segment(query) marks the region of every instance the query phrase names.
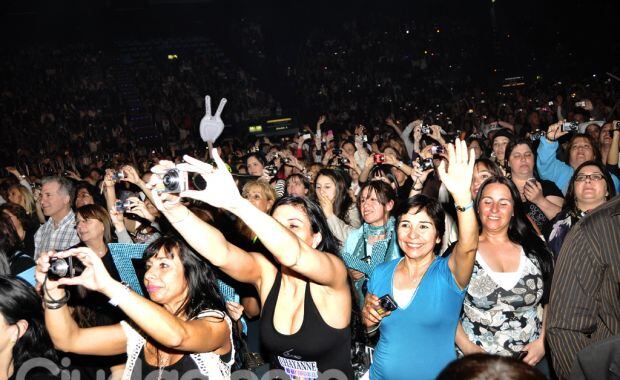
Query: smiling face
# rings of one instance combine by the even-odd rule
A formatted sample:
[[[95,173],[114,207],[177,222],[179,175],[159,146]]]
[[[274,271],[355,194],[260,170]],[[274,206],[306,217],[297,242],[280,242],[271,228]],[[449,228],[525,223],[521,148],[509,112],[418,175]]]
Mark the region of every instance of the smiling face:
[[[438,232],[432,219],[425,210],[420,210],[417,208],[412,208],[399,218],[397,230],[398,243],[405,256],[411,259],[422,259],[430,255],[434,254],[435,245],[441,242],[441,238],[438,236]]]
[[[315,190],[317,194],[322,193],[326,195],[329,200],[333,203],[336,197],[336,185],[334,181],[330,177],[323,175],[319,175],[316,180],[315,186]]]
[[[148,259],[146,263],[146,272],[144,278],[144,284],[151,300],[161,305],[169,305],[168,310],[177,310],[179,306],[183,304],[188,292],[188,286],[184,274],[184,267],[177,250],[169,254],[162,248],[156,255]]]
[[[384,226],[389,217],[389,212],[393,209],[394,201],[389,201],[386,205],[382,204],[377,195],[375,190],[369,187],[367,187],[362,190],[360,201],[360,210],[365,223],[375,226]]]
[[[272,216],[275,219],[281,224],[292,232],[309,246],[315,248],[320,243],[322,238],[320,233],[313,233],[311,223],[306,213],[301,206],[296,206],[288,204],[284,204],[279,206],[273,211]]]
[[[504,230],[507,231],[513,214],[514,201],[509,188],[505,185],[500,183],[492,183],[485,186],[479,202],[478,210],[479,216],[483,230],[495,232]]]
[[[535,161],[533,152],[527,144],[521,144],[514,146],[508,159],[508,164],[510,168],[512,173],[521,177],[525,177],[529,178],[533,176],[533,172]]]
[[[575,178],[574,187],[576,203],[578,207],[593,208],[605,202],[608,194],[606,181],[604,175],[598,167],[594,165],[587,165],[580,169],[580,170]]]

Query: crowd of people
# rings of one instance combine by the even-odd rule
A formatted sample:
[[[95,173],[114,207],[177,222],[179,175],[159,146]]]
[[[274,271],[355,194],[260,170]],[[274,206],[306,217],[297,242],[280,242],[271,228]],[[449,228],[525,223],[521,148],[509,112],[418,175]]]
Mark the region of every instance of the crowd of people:
[[[486,88],[457,76],[466,69],[455,62],[472,62],[473,50],[451,50],[474,39],[466,24],[396,23],[374,16],[367,23],[344,20],[338,33],[316,31],[304,44],[297,64],[286,67],[286,78],[297,92],[299,123],[274,135],[238,133],[206,149],[197,125],[204,116],[215,127],[283,114],[281,103],[207,39],[152,40],[104,49],[83,45],[60,48],[40,47],[2,55],[0,69],[3,166],[0,184],[0,380],[79,378],[165,379],[169,378],[430,379],[490,378],[509,374],[519,379],[606,378],[618,363],[620,324],[620,165],[620,112],[617,82],[603,77],[556,81],[540,78]],[[269,54],[261,26],[246,19],[231,26],[246,53],[264,66],[287,61]],[[163,139],[155,145],[142,144],[132,133],[132,118],[143,113]],[[213,114],[203,109],[205,88],[214,97],[227,96],[229,105]],[[121,252],[139,252],[129,260]]]
[[[455,136],[421,118],[405,123],[388,117],[378,133],[361,125],[343,129],[322,115],[314,127],[284,138],[260,138],[247,146],[222,145],[203,157],[161,155],[152,167],[128,160],[111,164],[103,172],[93,163],[84,170],[39,177],[9,166],[1,189],[4,202],[0,219],[3,283],[13,300],[3,307],[3,377],[18,378],[20,367],[31,358],[71,358],[66,367],[90,377],[101,371],[125,378],[142,378],[151,373],[160,378],[173,371],[211,378],[228,378],[236,370],[297,378],[398,378],[403,373],[415,373],[416,378],[436,378],[455,359],[481,353],[497,355],[532,366],[535,376],[564,378],[589,369],[575,364],[584,351],[617,335],[617,290],[606,286],[617,280],[617,224],[620,124],[617,120],[589,121],[595,111],[591,99],[562,119],[564,109],[558,104],[546,126],[540,119],[535,132],[501,120],[479,133],[471,130]],[[147,297],[124,282],[109,243],[144,244],[143,258],[137,265]],[[595,244],[589,257],[576,250],[575,230]],[[574,277],[588,279],[593,287],[566,294]],[[43,302],[20,315],[13,309],[27,298]],[[56,265],[61,259],[72,269],[80,262],[81,272],[64,272]],[[40,366],[34,369],[42,379],[59,374]],[[571,308],[577,297],[589,314]],[[222,292],[221,282],[233,288],[234,297]],[[603,274],[595,269],[602,266],[613,268]]]

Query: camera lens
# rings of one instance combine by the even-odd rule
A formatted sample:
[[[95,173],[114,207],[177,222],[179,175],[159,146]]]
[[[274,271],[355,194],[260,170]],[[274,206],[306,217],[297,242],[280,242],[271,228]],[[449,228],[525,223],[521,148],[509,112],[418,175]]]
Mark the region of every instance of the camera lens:
[[[178,187],[179,183],[179,176],[178,172],[174,170],[170,170],[163,176],[162,181],[166,189],[166,190],[171,191],[175,190]]]
[[[62,278],[66,277],[69,271],[69,266],[68,262],[64,259],[60,258],[56,258],[51,260],[49,271],[48,269],[49,275],[54,275],[51,277]]]

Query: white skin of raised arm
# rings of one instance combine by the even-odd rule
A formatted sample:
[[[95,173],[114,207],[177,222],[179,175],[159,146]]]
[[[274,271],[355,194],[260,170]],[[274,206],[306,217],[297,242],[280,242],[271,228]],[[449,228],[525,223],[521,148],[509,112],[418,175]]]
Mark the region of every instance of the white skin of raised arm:
[[[118,297],[121,310],[142,330],[155,341],[166,347],[177,350],[189,352],[207,352],[230,348],[228,337],[230,333],[227,323],[219,323],[208,318],[193,320],[184,320],[165,308],[131,291],[127,292],[124,285],[113,279],[109,274],[98,255],[87,247],[80,247],[72,250],[56,253],[55,257],[76,257],[86,266],[83,272],[79,277],[61,279],[54,284],[48,280],[48,284],[52,287],[60,285],[80,285],[90,290],[99,292],[110,298]],[[94,342],[107,341],[102,338],[104,332],[112,335],[112,342],[107,344],[111,352],[121,342],[120,333],[124,334],[119,324],[109,329],[99,329],[95,328],[87,329],[78,328],[73,322],[66,320],[67,314],[70,319],[70,313],[64,312],[59,318],[71,338],[64,338],[64,344],[74,352],[81,353],[90,350]],[[46,314],[46,319],[54,320],[54,312],[59,310],[48,310]],[[56,292],[65,292],[61,289],[56,288]],[[68,310],[67,306],[60,308]]]
[[[438,171],[440,178],[454,199],[457,206],[466,207],[472,200],[470,189],[475,158],[472,151],[468,156],[466,142],[457,139],[454,145],[448,144],[448,170],[446,171],[444,160],[440,165]],[[448,263],[457,283],[461,289],[465,288],[469,282],[473,269],[478,242],[478,225],[473,206],[464,211],[457,211],[457,217],[459,230],[458,235],[458,241],[449,259]]]
[[[217,207],[223,208],[235,214],[249,226],[281,265],[291,268],[296,272],[306,277],[311,281],[334,288],[343,289],[347,286],[347,272],[345,266],[337,256],[314,249],[320,243],[322,236],[318,233],[313,236],[312,246],[308,245],[289,229],[267,214],[256,208],[247,200],[242,198],[234,181],[218,154],[214,152],[213,158],[217,164],[216,168],[188,156],[184,157],[186,164],[179,165],[180,169],[200,173],[209,185],[205,190],[199,191],[192,190],[183,192],[180,196],[197,199]]]

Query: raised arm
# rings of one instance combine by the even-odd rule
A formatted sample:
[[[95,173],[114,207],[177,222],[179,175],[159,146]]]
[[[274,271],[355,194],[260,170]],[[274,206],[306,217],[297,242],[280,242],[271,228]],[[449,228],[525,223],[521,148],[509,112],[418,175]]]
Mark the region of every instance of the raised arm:
[[[185,320],[175,314],[176,310],[170,310],[147,299],[130,290],[124,285],[116,281],[110,276],[98,255],[87,247],[80,247],[72,250],[56,253],[55,257],[64,258],[71,256],[76,257],[86,266],[83,273],[77,277],[60,279],[57,285],[80,285],[90,290],[99,292],[114,300],[125,314],[143,331],[150,337],[165,347],[186,352],[208,352],[230,348],[229,338],[230,332],[227,324],[210,318]],[[86,329],[76,329],[74,336],[81,341],[88,341],[87,338],[94,338],[93,334],[99,332]]]
[[[228,242],[220,231],[199,218],[183,205],[178,202],[178,198],[167,194],[161,194],[156,191],[152,191],[152,197],[156,206],[191,247],[199,254],[207,259],[212,264],[218,267],[233,278],[239,281],[252,284],[258,288],[261,280],[263,267],[261,263],[267,260],[261,255],[247,252],[240,248]],[[151,186],[161,180],[156,175],[148,182]]]
[[[468,155],[466,142],[457,138],[454,146],[448,144],[448,170],[443,160],[438,169],[440,178],[454,199],[457,210],[458,230],[458,241],[449,259],[449,266],[459,287],[464,288],[468,285],[472,273],[478,242],[478,226],[470,189],[475,159],[473,151]]]
[[[213,158],[217,164],[217,168],[188,156],[183,157],[187,164],[180,164],[179,169],[201,173],[208,185],[206,189],[201,191],[191,190],[180,193],[182,197],[193,198],[230,211],[246,223],[256,234],[263,244],[274,256],[281,265],[290,268],[314,282],[334,288],[342,289],[347,286],[347,274],[345,266],[337,256],[314,249],[323,240],[319,233],[315,233],[311,245],[307,244],[292,231],[299,227],[297,221],[285,221],[291,224],[286,227],[270,216],[257,209],[248,201],[241,197],[232,177],[218,154],[214,153]]]

